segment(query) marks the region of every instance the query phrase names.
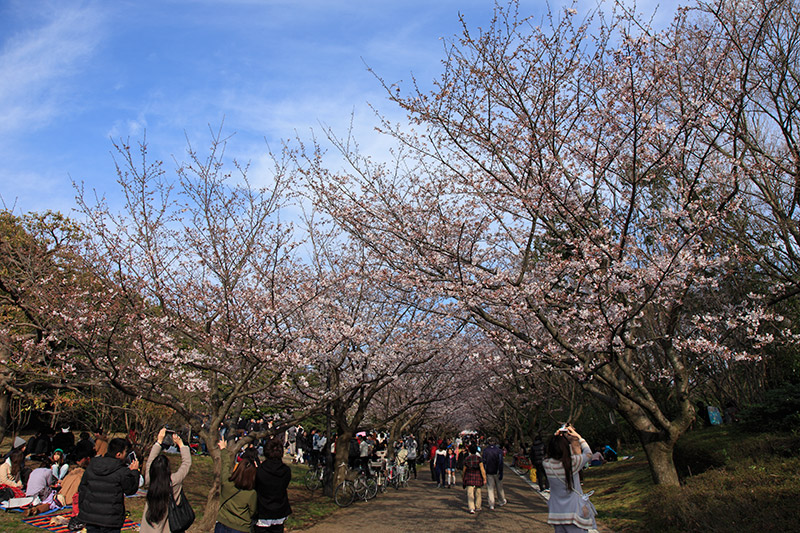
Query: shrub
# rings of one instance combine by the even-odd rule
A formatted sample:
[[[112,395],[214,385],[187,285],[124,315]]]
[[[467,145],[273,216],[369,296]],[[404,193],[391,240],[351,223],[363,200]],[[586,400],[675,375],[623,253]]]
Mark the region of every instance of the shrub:
[[[708,428],[690,432],[681,437],[674,449],[674,461],[679,474],[682,479],[744,460],[758,460],[767,456],[788,457],[796,456],[800,447],[800,434],[769,432],[757,434],[742,431],[737,425]]]
[[[791,531],[797,528],[797,496],[800,492],[800,485],[796,473],[800,467],[800,458],[768,458],[763,461],[744,460],[727,468],[714,470],[691,477],[683,487],[656,487],[647,499],[646,531],[692,531],[715,532],[746,531]]]
[[[800,384],[788,384],[766,392],[762,402],[749,406],[741,412],[740,418],[743,428],[756,432],[764,432],[785,431],[800,432]]]

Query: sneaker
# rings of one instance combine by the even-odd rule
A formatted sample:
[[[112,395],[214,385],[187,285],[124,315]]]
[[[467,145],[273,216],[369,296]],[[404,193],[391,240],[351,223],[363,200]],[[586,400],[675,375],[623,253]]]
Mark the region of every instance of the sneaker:
[[[489,510],[494,510],[494,506],[489,506]]]
[[[507,500],[505,499],[497,505],[500,507],[501,507],[507,504]]]
[[[475,510],[471,509],[469,511],[470,514],[475,514]]]
[[[476,508],[476,511],[480,511],[483,509],[479,508]]]

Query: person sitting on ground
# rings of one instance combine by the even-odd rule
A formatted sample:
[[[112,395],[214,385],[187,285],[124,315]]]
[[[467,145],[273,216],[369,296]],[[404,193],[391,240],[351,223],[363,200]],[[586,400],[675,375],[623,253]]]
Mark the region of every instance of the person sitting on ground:
[[[589,466],[593,467],[598,466],[602,466],[606,462],[602,452],[598,451],[591,455]]]
[[[603,451],[603,455],[606,461],[609,462],[617,461],[618,457],[617,452],[612,448],[608,445],[606,445]]]
[[[26,496],[34,498],[31,506],[24,511],[24,516],[33,516],[46,511],[60,507],[60,505],[55,499],[56,494],[52,486],[55,481],[51,468],[52,464],[49,458],[44,458],[37,467],[30,474],[26,488]]]
[[[258,465],[251,457],[243,457],[238,463],[234,462],[232,453],[227,448],[226,440],[219,440],[218,445],[221,451],[222,465],[221,477],[222,485],[220,495],[221,504],[218,513],[214,533],[249,533],[252,520],[257,510],[257,495],[255,490],[255,483]]]
[[[74,466],[72,466],[67,474],[61,482],[61,486],[57,498],[61,506],[74,505],[74,495],[77,494],[79,485],[91,458],[89,455],[78,457]]]
[[[44,501],[47,496],[52,492],[52,487],[55,481],[51,468],[52,464],[49,458],[43,458],[35,469],[30,474],[26,488],[26,496],[37,496]]]
[[[145,470],[145,483],[149,485],[140,528],[141,533],[169,533],[168,513],[170,498],[178,504],[182,489],[182,484],[189,471],[191,464],[191,454],[188,445],[184,444],[179,434],[175,433],[172,437],[175,446],[180,450],[181,458],[181,465],[175,473],[171,473],[170,463],[166,455],[162,454],[163,442],[166,435],[167,429],[163,428],[159,431],[156,441],[151,449]]]
[[[56,448],[50,458],[52,465],[52,470],[53,476],[57,482],[59,482],[64,479],[69,469],[69,464],[65,460],[63,449]]]
[[[94,445],[95,455],[99,457],[105,456],[107,452],[109,444],[106,436],[105,436],[102,428],[97,428],[95,435],[95,440]]]
[[[68,426],[63,428],[52,438],[52,444],[53,448],[61,449],[64,455],[71,453],[75,445],[75,437]]]
[[[27,450],[29,454],[37,459],[44,457],[49,456],[51,447],[51,437],[49,431],[41,430],[36,433],[27,443]]]
[[[22,474],[25,463],[25,455],[24,446],[12,451],[7,460],[0,464],[0,486],[7,486],[20,489],[23,487]]]
[[[94,445],[90,439],[90,436],[88,432],[80,432],[79,439],[69,456],[72,462],[76,462],[79,458],[86,457],[91,458],[96,455]]]

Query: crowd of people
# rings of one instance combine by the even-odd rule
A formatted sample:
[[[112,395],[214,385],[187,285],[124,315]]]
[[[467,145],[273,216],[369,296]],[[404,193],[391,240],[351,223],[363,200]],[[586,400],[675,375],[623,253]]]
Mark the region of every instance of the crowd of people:
[[[183,485],[192,465],[192,453],[179,434],[164,427],[158,433],[142,470],[130,439],[108,438],[100,428],[92,436],[84,432],[76,443],[68,427],[56,435],[47,431],[39,432],[28,441],[17,438],[13,447],[0,464],[0,499],[6,508],[25,507],[24,515],[30,516],[71,505],[73,511],[63,517],[70,529],[78,530],[84,528],[87,533],[117,533],[123,527],[126,515],[125,498],[146,487],[144,508],[140,528],[143,533],[164,533],[177,530],[170,509],[186,505]],[[283,531],[285,521],[291,513],[287,490],[292,471],[284,462],[284,440],[277,438],[264,439],[260,444],[264,459],[255,447],[247,446],[235,457],[227,450],[229,439],[221,438],[218,445],[222,453],[223,467],[221,503],[215,528],[216,533],[270,533]],[[173,447],[181,454],[180,466],[174,473],[164,451]]]
[[[162,533],[176,530],[169,523],[170,507],[179,506],[185,498],[182,485],[192,465],[192,452],[181,435],[164,427],[158,433],[142,470],[131,442],[136,440],[135,431],[126,438],[108,438],[99,427],[92,436],[84,431],[76,442],[70,428],[36,433],[27,443],[18,438],[0,465],[0,500],[25,502],[28,515],[72,505],[71,519],[84,526],[88,533],[119,532],[125,519],[125,496],[134,494],[142,485],[147,487],[140,531],[147,533]],[[234,443],[243,436],[269,428],[270,422],[254,420],[224,426],[218,444],[222,459],[221,493],[215,533],[281,532],[291,511],[287,490],[292,474],[287,462],[315,464],[323,460],[330,465],[339,441],[334,434],[330,439],[316,427],[307,432],[301,425],[292,426],[281,435],[256,439],[241,448]],[[455,487],[459,472],[469,514],[482,511],[482,487],[486,486],[490,511],[507,503],[503,483],[508,444],[474,434],[463,434],[450,439],[429,437],[421,441],[411,433],[393,441],[386,432],[361,432],[350,440],[347,457],[350,468],[361,468],[369,473],[371,464],[388,456],[417,480],[418,467],[428,463],[432,484],[438,489]],[[539,434],[522,452],[536,471],[540,491],[549,493],[549,521],[559,533],[583,531],[595,525],[593,508],[581,490],[579,473],[586,465],[616,459],[616,453],[609,445],[595,454],[572,426],[563,426],[545,442]],[[180,455],[180,466],[173,472],[164,451],[172,446]],[[231,453],[232,446],[240,449],[238,454]]]

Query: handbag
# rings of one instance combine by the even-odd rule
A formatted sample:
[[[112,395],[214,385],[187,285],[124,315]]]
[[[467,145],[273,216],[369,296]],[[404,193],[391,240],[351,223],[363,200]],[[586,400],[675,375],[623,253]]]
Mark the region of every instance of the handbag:
[[[572,522],[579,527],[586,529],[596,529],[596,521],[595,519],[597,512],[595,507],[589,498],[595,491],[591,491],[587,493],[579,493],[573,489],[573,491],[580,496],[577,500],[577,508],[574,515],[575,522]]]
[[[195,519],[195,514],[182,488],[179,495],[179,504],[174,498],[170,498],[168,513],[168,521],[171,533],[183,532],[191,526]]]

